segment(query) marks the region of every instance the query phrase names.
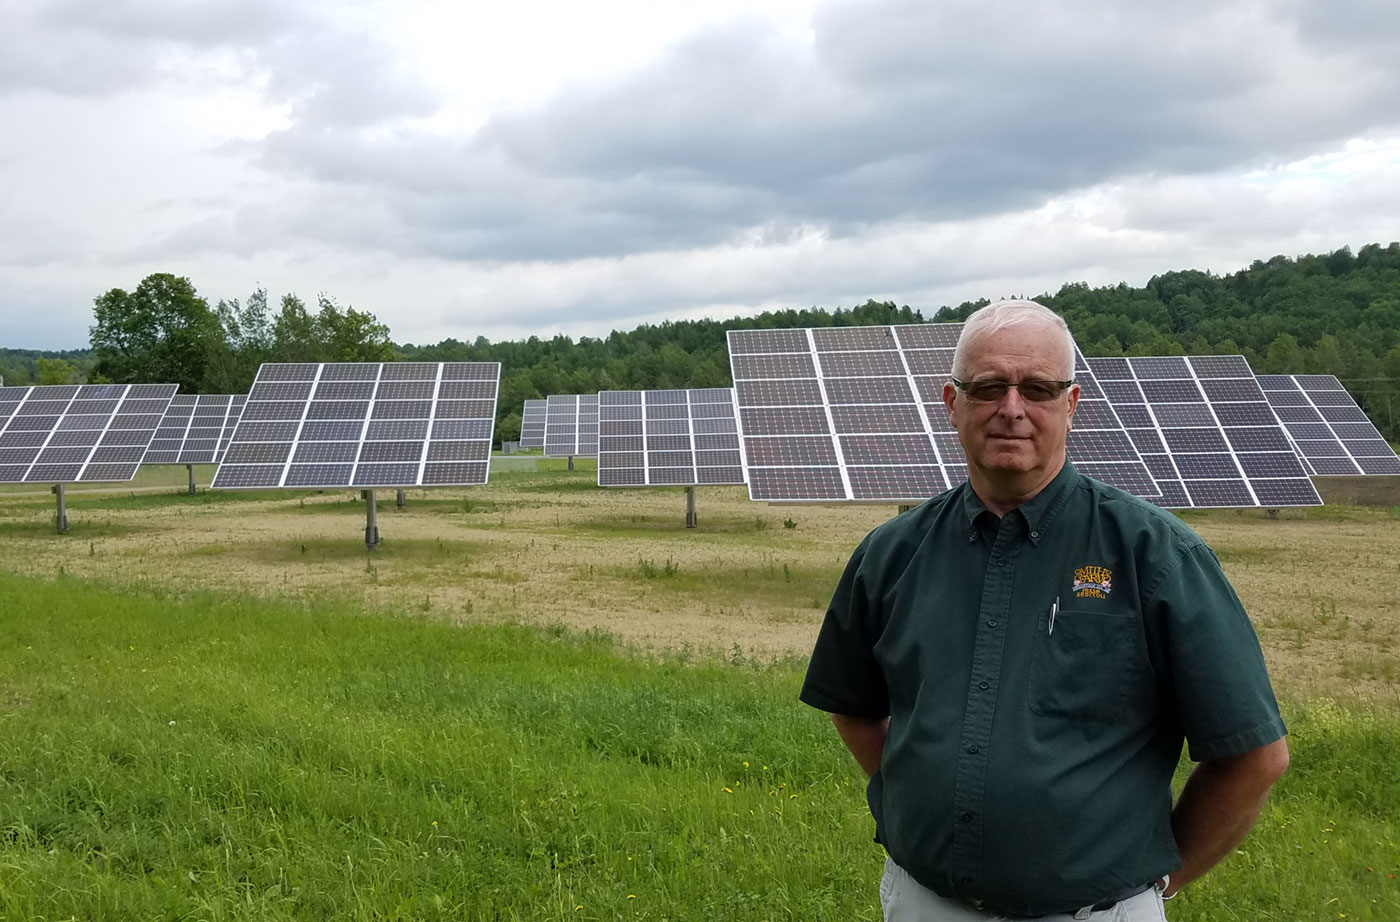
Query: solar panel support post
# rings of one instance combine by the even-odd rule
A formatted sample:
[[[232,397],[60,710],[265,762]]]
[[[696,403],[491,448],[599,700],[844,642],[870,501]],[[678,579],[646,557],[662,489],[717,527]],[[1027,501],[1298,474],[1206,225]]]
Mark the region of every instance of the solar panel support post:
[[[379,534],[377,526],[376,491],[371,489],[362,492],[366,502],[366,517],[365,540],[367,550],[372,551],[379,545]]]
[[[404,507],[406,502],[406,493],[404,489],[400,488],[396,492],[396,505],[400,508]]]
[[[57,532],[61,534],[66,534],[69,529],[66,511],[66,488],[64,484],[55,484],[51,491],[56,495],[56,522]]]
[[[693,528],[697,527],[696,501],[696,489],[693,485],[685,487],[687,507],[686,516],[686,528]]]
[[[913,504],[900,504],[897,508],[898,514],[902,514],[909,511],[913,508]]]
[[[571,471],[574,470],[574,460],[572,455],[569,455],[567,463],[567,470]]]
[[[194,464],[187,464],[188,478],[188,491],[189,495],[196,495],[196,485],[194,468]]]

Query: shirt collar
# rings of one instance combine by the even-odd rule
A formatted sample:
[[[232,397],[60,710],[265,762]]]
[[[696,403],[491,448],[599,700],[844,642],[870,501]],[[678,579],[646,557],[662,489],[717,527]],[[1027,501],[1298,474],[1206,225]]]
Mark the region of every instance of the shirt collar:
[[[1067,459],[1055,478],[1033,497],[1011,512],[1020,514],[1026,525],[1028,538],[1034,544],[1038,544],[1046,528],[1053,520],[1063,506],[1070,493],[1082,477]],[[989,511],[968,483],[964,483],[963,509],[968,527],[969,540],[976,540],[977,531],[976,522],[981,514]]]

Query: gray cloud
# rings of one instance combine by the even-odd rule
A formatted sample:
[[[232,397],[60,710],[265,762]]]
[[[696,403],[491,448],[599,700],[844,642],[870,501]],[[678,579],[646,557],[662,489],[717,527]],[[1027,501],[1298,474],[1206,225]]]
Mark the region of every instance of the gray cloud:
[[[829,5],[814,19],[814,46],[797,47],[754,22],[730,24],[686,39],[643,70],[609,84],[569,87],[536,109],[495,114],[468,143],[404,134],[391,140],[364,134],[345,115],[357,93],[326,97],[327,110],[269,138],[261,161],[270,169],[365,193],[385,203],[384,244],[456,259],[564,259],[717,244],[767,232],[781,240],[811,225],[841,237],[892,219],[951,220],[1029,206],[1094,183],[1132,176],[1190,174],[1294,158],[1346,138],[1400,125],[1400,65],[1381,54],[1375,31],[1400,46],[1400,23],[1393,15],[1375,22],[1367,42],[1348,44],[1345,15],[1329,32],[1313,32],[1310,6],[1197,3],[1159,9],[1098,3],[996,5],[894,1]],[[413,112],[418,99],[390,91],[384,109]]]
[[[37,5],[11,0],[2,6],[7,28],[0,35],[0,93],[31,89],[73,96],[103,96],[159,86],[174,91],[186,90],[191,80],[260,86],[269,102],[289,105],[300,129],[313,132],[329,126],[363,127],[398,118],[430,115],[438,105],[437,97],[389,49],[367,35],[351,32],[284,0],[116,0],[55,0]],[[191,61],[206,65],[205,72],[189,66]]]

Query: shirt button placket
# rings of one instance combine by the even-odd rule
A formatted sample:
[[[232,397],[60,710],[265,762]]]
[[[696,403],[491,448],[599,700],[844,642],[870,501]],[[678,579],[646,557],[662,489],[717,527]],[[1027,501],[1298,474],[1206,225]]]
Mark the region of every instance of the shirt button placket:
[[[1015,546],[1025,533],[1016,534],[1012,523],[1004,520],[992,545],[985,565],[979,621],[984,625],[978,631],[974,646],[972,668],[973,675],[987,677],[969,685],[961,741],[963,751],[957,765],[954,796],[960,821],[954,831],[952,846],[953,866],[963,886],[982,874],[983,855],[981,809],[985,801],[991,728],[997,704],[997,695],[991,692],[991,680],[1000,674],[1006,633],[998,629],[1010,610]]]

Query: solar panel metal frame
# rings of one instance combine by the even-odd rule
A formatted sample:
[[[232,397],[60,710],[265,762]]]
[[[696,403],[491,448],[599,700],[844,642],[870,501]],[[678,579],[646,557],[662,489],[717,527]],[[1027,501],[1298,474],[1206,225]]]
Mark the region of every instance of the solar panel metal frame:
[[[750,498],[756,501],[828,503],[839,502],[918,503],[966,480],[966,459],[942,401],[942,386],[951,377],[953,355],[962,323],[728,331],[729,351]],[[1076,348],[1076,379],[1081,386],[1080,410],[1067,446],[1076,465],[1092,475],[1151,496],[1159,495],[1156,484]]]
[[[1323,504],[1292,448],[1244,356],[1165,356],[1092,358],[1088,361],[1162,488],[1162,496],[1152,501],[1166,508],[1226,508],[1315,506]]]
[[[388,363],[272,363],[261,366],[239,422],[210,487],[218,489],[390,489],[411,487],[484,485],[488,480],[501,364],[493,362],[392,362]]]
[[[172,400],[142,460],[143,465],[176,465],[219,463],[235,430],[246,401],[246,395],[177,395]],[[209,421],[216,417],[200,410],[221,409],[217,426],[196,426],[194,422],[202,416]],[[217,428],[219,435],[211,437],[206,435],[192,436],[192,431]]]
[[[597,393],[578,395],[550,395],[546,398],[547,404],[546,426],[543,451],[545,457],[597,457],[599,425],[598,397]]]
[[[525,400],[523,409],[520,436],[520,446],[524,448],[543,448],[545,439],[547,412],[547,398]]]
[[[0,387],[0,483],[128,482],[135,475],[151,439],[179,387],[174,384],[91,384]]]
[[[598,485],[610,487],[743,485],[744,469],[733,388],[698,388],[693,389],[599,392]],[[684,432],[672,431],[681,428],[674,423],[684,423]]]
[[[1338,379],[1331,375],[1258,375],[1259,384],[1304,465],[1312,476],[1400,476],[1400,458]]]

